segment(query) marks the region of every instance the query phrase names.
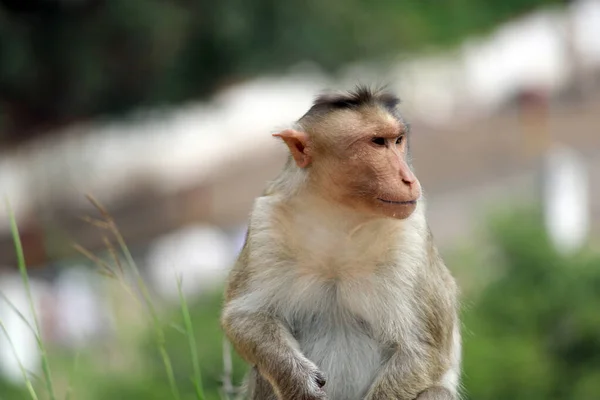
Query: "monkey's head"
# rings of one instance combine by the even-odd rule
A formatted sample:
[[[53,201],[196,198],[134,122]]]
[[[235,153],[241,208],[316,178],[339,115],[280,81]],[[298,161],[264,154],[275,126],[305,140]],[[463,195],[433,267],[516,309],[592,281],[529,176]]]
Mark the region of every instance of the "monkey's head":
[[[397,110],[398,98],[385,92],[359,87],[354,91],[346,94],[323,95],[317,98],[309,111],[298,121],[297,129],[290,129],[273,135],[281,138],[287,145],[296,166],[307,170],[309,190],[313,190],[331,200],[369,214],[404,219],[413,213],[421,196],[421,187],[409,164],[408,126]]]

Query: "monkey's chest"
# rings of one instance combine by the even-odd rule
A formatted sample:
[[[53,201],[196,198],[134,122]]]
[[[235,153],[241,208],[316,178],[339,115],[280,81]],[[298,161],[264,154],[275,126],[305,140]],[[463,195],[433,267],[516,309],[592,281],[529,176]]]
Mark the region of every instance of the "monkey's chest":
[[[323,305],[321,309],[310,312],[296,314],[296,318],[291,323],[292,332],[297,340],[304,355],[316,364],[325,374],[327,378],[326,390],[329,400],[357,400],[362,399],[369,388],[384,357],[384,351],[372,337],[368,323],[332,301]]]

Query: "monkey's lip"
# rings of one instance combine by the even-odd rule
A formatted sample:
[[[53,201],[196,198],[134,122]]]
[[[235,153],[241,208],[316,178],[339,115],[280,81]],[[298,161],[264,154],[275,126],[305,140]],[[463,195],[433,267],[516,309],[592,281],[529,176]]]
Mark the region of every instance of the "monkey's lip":
[[[389,204],[404,205],[413,205],[417,203],[417,200],[399,201],[388,200],[380,198],[377,198],[377,200],[381,201],[381,202]]]

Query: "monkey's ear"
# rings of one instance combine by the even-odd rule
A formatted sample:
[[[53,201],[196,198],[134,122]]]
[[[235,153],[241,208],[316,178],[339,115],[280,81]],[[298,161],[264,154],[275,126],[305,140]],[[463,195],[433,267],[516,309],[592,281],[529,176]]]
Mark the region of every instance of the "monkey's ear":
[[[308,146],[308,136],[306,133],[290,129],[288,129],[281,132],[273,134],[274,137],[280,137],[285,142],[289,149],[291,154],[299,168],[306,168],[311,162],[311,157],[308,151],[307,144]]]

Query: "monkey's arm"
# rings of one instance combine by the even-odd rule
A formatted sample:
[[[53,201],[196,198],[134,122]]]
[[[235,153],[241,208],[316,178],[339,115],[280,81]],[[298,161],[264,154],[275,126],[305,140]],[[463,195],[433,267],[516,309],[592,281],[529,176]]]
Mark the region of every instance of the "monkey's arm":
[[[445,363],[444,369],[440,368],[440,360],[436,360],[437,357],[430,354],[408,354],[400,350],[396,351],[381,369],[364,400],[382,400],[386,399],[409,400],[456,400],[458,396],[459,359],[456,358],[460,350],[453,347],[449,356],[450,363]],[[457,343],[460,338],[455,338],[452,342]],[[458,330],[454,329],[454,335],[458,335]]]
[[[412,357],[397,351],[381,369],[378,375],[364,400],[383,400],[387,399],[402,400],[455,400],[451,393],[446,387],[434,385],[429,375],[424,367],[424,361],[410,360]]]
[[[225,307],[223,318],[223,325],[228,338],[238,353],[250,364],[256,367],[258,371],[272,386],[274,390],[281,399],[296,399],[311,400],[324,399],[325,395],[321,389],[325,383],[325,379],[316,366],[302,355],[296,341],[286,327],[273,316],[263,312],[252,312],[236,310],[236,305],[234,301]]]
[[[456,400],[458,396],[461,356],[461,336],[457,311],[457,294],[456,285],[433,247],[430,262],[427,269],[431,273],[417,285],[415,294],[420,300],[420,305],[414,308],[423,324],[409,337],[392,337],[382,338],[384,342],[396,343],[394,352],[380,370],[365,400],[381,400],[391,398],[401,400]]]
[[[226,336],[240,356],[251,365],[269,382],[280,399],[317,400],[325,399],[325,394],[322,388],[326,380],[315,364],[308,360],[301,352],[297,342],[288,329],[265,305],[263,297],[269,295],[258,291],[251,293],[249,285],[253,278],[247,266],[249,254],[248,244],[246,244],[234,269],[227,287],[225,303],[221,319],[221,324]]]

